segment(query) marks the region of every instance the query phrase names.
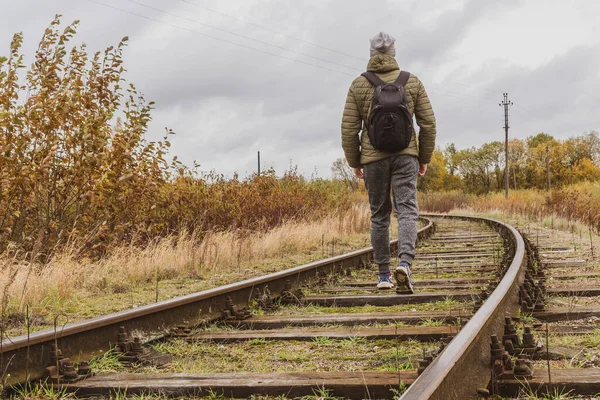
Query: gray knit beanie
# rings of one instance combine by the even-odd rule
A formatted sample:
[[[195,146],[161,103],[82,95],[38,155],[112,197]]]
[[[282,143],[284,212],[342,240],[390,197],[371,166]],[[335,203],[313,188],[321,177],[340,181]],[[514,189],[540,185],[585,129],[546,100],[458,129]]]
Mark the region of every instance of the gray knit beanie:
[[[370,39],[370,56],[372,57],[378,54],[387,54],[395,57],[395,38],[388,34],[384,32],[380,32],[376,35]]]

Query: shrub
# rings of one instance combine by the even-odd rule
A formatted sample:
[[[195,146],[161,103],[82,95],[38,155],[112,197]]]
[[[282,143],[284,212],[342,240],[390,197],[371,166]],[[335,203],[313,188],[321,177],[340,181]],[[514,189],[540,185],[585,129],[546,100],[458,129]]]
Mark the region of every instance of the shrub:
[[[307,181],[292,168],[278,178],[273,171],[243,179],[236,176],[229,180],[221,175],[196,173],[175,160],[167,161],[171,130],[167,130],[163,140],[149,143],[145,138],[154,102],[146,102],[133,85],[124,83],[123,51],[127,41],[126,37],[116,46],[89,56],[84,45],[66,48],[76,32],[77,21],[60,31],[60,20],[58,15],[45,32],[23,84],[19,72],[25,68],[20,51],[23,35],[15,34],[11,43],[9,57],[0,59],[0,252],[26,254],[30,260],[45,261],[57,249],[67,244],[81,255],[99,257],[111,246],[124,243],[146,244],[155,239],[186,231],[199,233],[233,228],[266,229],[290,219],[300,219],[351,206],[349,192],[340,181]]]

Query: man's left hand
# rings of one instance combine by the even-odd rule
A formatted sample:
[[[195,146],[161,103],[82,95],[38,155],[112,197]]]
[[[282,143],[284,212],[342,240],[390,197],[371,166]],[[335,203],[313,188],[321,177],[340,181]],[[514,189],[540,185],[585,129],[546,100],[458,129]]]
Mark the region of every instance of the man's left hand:
[[[364,175],[363,173],[363,169],[361,168],[354,168],[354,173],[355,177],[359,179],[363,179]]]

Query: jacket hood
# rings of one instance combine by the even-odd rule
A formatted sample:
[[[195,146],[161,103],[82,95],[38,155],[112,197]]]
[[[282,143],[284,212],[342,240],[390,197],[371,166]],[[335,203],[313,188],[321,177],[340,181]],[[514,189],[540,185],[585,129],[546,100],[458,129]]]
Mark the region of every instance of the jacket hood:
[[[399,67],[394,57],[390,55],[384,54],[378,54],[370,58],[367,67],[367,71],[379,73],[383,73],[395,70],[399,70]]]

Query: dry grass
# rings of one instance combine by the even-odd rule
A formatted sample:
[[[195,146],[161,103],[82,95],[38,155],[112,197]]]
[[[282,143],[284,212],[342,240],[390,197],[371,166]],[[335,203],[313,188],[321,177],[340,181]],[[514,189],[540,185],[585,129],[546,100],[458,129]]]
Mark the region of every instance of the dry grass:
[[[290,221],[265,232],[235,231],[209,232],[200,240],[197,235],[183,233],[176,237],[168,237],[156,241],[143,248],[125,246],[116,248],[106,257],[100,260],[78,259],[67,251],[57,254],[46,264],[36,264],[5,257],[0,259],[0,294],[4,295],[7,314],[22,314],[27,304],[36,312],[44,314],[43,308],[50,303],[66,304],[70,299],[76,300],[86,296],[101,296],[126,293],[145,286],[146,292],[151,291],[157,281],[177,279],[180,285],[190,284],[190,290],[198,290],[198,282],[202,281],[200,287],[205,288],[233,281],[273,270],[273,259],[285,257],[291,262],[300,264],[308,259],[321,258],[349,250],[351,236],[360,234],[364,237],[369,227],[369,212],[365,203],[356,203],[350,210],[313,221]],[[266,268],[259,267],[261,263],[270,265]],[[177,293],[185,293],[186,289],[180,289]]]
[[[475,214],[487,214],[494,213],[512,217],[518,215],[524,216],[534,221],[540,221],[552,228],[558,228],[566,230],[580,229],[584,231],[590,229],[600,233],[600,182],[582,182],[550,191],[536,190],[511,190],[507,199],[502,191],[479,196],[458,191],[453,191],[433,193],[419,193],[419,201],[420,209],[425,212],[440,212],[445,213],[458,210],[465,211]]]

